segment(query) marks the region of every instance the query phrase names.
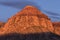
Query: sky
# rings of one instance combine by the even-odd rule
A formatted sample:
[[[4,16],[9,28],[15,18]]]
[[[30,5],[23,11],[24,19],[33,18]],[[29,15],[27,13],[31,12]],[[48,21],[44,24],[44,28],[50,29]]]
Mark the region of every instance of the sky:
[[[25,6],[30,5],[37,7],[38,9],[42,11],[42,13],[46,14],[50,19],[51,17],[51,21],[60,21],[60,0],[0,0],[0,21],[2,21],[6,22],[8,19],[9,18],[18,12],[22,10],[20,9],[23,9]]]

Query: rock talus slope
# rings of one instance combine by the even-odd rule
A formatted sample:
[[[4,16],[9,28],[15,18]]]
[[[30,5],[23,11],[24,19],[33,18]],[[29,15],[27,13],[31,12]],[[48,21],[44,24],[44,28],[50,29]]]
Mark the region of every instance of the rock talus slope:
[[[54,30],[52,23],[48,17],[49,16],[47,16],[41,12],[41,11],[36,8],[32,6],[27,6],[24,8],[19,12],[10,18],[7,22],[2,29],[2,33],[0,30],[0,34],[5,34],[12,33],[16,32],[15,33],[27,34],[31,33],[35,33],[48,32],[53,32]]]

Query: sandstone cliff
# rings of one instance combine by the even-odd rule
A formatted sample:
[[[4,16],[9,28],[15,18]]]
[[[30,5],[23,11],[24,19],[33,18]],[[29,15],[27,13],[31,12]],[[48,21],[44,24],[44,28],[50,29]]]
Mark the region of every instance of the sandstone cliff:
[[[2,29],[2,31],[0,31],[0,34],[3,34],[14,33],[27,34],[32,33],[36,33],[49,32],[53,32],[54,30],[51,20],[47,17],[49,16],[47,16],[41,12],[41,11],[36,8],[32,6],[26,6],[26,7],[16,14],[9,19]]]
[[[55,29],[54,33],[58,35],[60,35],[60,22],[52,22],[54,27],[54,31]]]

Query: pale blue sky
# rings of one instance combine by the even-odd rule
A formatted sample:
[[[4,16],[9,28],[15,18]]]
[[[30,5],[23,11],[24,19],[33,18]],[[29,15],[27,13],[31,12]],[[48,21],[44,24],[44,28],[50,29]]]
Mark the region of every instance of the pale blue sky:
[[[45,14],[49,16],[50,19],[51,17],[52,21],[60,21],[60,0],[0,0],[0,21],[7,21],[7,19],[11,17],[13,15],[19,11],[24,7],[27,5],[31,5],[35,6],[39,9]],[[44,12],[47,11],[50,11],[48,12]],[[54,13],[49,13],[52,12]],[[45,10],[45,11],[44,11],[44,10]]]

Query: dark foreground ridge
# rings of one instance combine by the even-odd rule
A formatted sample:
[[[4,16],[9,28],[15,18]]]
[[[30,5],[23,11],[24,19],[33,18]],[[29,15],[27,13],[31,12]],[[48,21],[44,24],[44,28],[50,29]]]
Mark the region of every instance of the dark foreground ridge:
[[[12,33],[6,35],[0,36],[0,40],[60,40],[60,36],[56,35],[57,34],[50,33],[46,32],[48,33],[42,33],[30,34],[24,34]]]

